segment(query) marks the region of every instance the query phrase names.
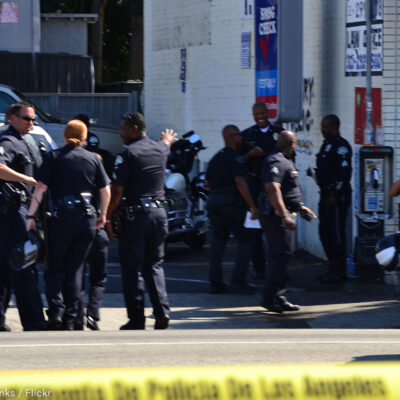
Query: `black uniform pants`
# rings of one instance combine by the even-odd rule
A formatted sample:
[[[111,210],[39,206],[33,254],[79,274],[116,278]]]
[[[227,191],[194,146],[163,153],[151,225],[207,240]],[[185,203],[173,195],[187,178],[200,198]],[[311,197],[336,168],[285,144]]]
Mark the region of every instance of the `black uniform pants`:
[[[167,211],[163,208],[153,208],[147,213],[141,211],[137,212],[132,222],[124,221],[124,230],[119,240],[119,251],[121,267],[123,292],[129,320],[139,328],[144,328],[145,324],[144,305],[144,282],[146,285],[153,308],[153,313],[156,319],[161,318],[170,314],[164,271],[162,266],[164,258],[164,246],[168,231]]]
[[[329,195],[321,194],[319,205],[319,234],[321,242],[329,262],[329,270],[343,274],[345,274],[346,266],[346,225],[348,212],[350,201],[342,201],[338,203],[337,207],[331,207],[328,202]]]
[[[246,229],[243,225],[246,211],[244,207],[224,204],[209,203],[207,206],[208,215],[210,222],[212,236],[210,250],[210,257],[209,278],[210,282],[218,284],[223,282],[222,262],[224,251],[230,234],[233,233],[237,242],[237,246],[234,270],[230,280],[233,284],[241,286],[246,284],[249,261],[253,246],[253,241],[254,229]]]
[[[263,297],[263,302],[266,304],[272,304],[275,300],[280,291],[284,290],[286,286],[287,274],[287,268],[295,247],[295,231],[290,231],[283,228],[281,218],[273,212],[267,215],[263,214],[261,209],[259,209],[260,221],[264,232],[267,238],[268,248],[267,253],[268,259],[266,275],[266,282]]]
[[[11,288],[13,287],[22,326],[26,330],[34,330],[40,327],[44,322],[43,306],[38,284],[38,280],[36,264],[31,265],[21,271],[15,271],[11,269],[9,262],[9,258],[11,250],[25,239],[26,235],[26,222],[25,217],[27,213],[27,208],[21,205],[20,209],[9,216],[0,212],[0,324],[5,324],[5,314],[9,303],[11,292]]]
[[[48,241],[49,261],[45,272],[46,294],[49,308],[47,312],[50,319],[62,318],[65,325],[74,325],[80,313],[82,279],[84,265],[88,255],[95,236],[96,217],[87,217],[85,210],[79,207],[69,210],[62,208],[58,209],[58,217],[50,220],[48,228]]]

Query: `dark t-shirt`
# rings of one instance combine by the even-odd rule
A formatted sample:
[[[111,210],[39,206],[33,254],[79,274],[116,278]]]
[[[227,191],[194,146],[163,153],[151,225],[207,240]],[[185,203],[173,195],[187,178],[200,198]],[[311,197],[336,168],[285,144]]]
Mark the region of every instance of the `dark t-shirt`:
[[[209,183],[210,193],[210,201],[216,200],[219,197],[223,196],[230,197],[233,203],[244,202],[239,192],[235,183],[234,178],[239,176],[244,178],[245,174],[245,166],[243,157],[239,153],[239,152],[231,148],[226,147],[222,149],[210,160],[206,174],[206,179]]]
[[[146,135],[133,141],[124,147],[120,154],[115,158],[114,171],[112,177],[112,183],[124,187],[124,196],[129,204],[135,203],[141,198],[151,198],[155,200],[163,200],[165,197],[164,186],[166,163],[169,152],[169,148],[167,144],[161,141],[157,141],[150,139]]]
[[[287,158],[285,155],[280,152],[275,152],[265,159],[262,169],[262,177],[261,177],[263,185],[270,182],[275,182],[280,183],[283,200],[286,207],[290,210],[296,210],[299,206],[301,202],[301,193],[298,178],[298,172],[292,160]]]
[[[103,188],[109,184],[109,179],[99,158],[94,154],[80,147],[76,147],[64,146],[63,148],[52,151],[46,154],[42,165],[38,172],[38,179],[52,190],[53,199],[56,199],[67,195],[76,194],[87,192],[96,195],[97,189]]]

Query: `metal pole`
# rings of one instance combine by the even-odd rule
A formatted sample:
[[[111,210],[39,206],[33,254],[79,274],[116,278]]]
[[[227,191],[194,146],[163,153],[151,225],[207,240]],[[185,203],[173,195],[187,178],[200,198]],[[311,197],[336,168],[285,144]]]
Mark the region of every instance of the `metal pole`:
[[[365,0],[365,7],[366,29],[366,124],[373,133],[374,128],[372,125],[372,94],[371,71],[371,8],[371,0]],[[371,145],[375,145],[375,136],[371,133]]]

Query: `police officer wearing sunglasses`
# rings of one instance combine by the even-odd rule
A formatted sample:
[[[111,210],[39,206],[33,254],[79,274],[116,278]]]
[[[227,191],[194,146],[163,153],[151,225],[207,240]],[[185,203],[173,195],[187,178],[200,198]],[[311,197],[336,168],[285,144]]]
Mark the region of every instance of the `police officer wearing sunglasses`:
[[[24,102],[13,104],[8,111],[8,121],[10,125],[7,130],[3,132],[0,138],[0,261],[0,331],[11,331],[5,321],[5,314],[10,299],[11,285],[14,289],[21,323],[25,331],[45,329],[46,325],[43,313],[43,307],[37,280],[37,269],[34,263],[21,270],[12,270],[10,262],[11,251],[23,241],[26,235],[25,225],[27,212],[33,186],[36,182],[33,177],[33,165],[31,152],[23,137],[29,133],[35,120],[35,112],[33,106]]]

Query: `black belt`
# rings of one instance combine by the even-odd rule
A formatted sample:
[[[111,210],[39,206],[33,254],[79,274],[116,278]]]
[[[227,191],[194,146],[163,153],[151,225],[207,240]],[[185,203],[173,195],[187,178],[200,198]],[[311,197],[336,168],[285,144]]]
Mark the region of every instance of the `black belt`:
[[[57,199],[55,203],[57,206],[69,209],[75,209],[73,208],[78,207],[82,206],[86,207],[91,205],[92,195],[88,193],[81,193],[83,194],[78,194],[66,195]]]
[[[167,207],[168,202],[165,200],[142,199],[141,199],[141,201],[136,203],[130,204],[125,205],[128,209],[128,210],[133,212],[141,210],[145,210],[153,208],[163,208]]]

